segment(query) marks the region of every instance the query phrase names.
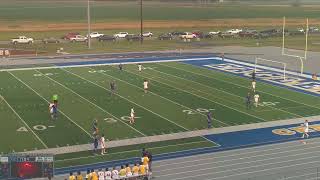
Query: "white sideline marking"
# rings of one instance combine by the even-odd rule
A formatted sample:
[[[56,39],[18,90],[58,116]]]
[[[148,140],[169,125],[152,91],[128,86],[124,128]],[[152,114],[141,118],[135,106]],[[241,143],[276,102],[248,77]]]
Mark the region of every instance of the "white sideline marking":
[[[47,102],[47,103],[51,103],[49,101],[42,96],[27,84],[23,81],[10,72],[7,72],[10,74],[15,78],[26,86],[41,98]],[[82,127],[74,121],[68,116],[60,110],[58,111],[62,113],[60,114],[62,114],[73,123],[77,126],[83,131],[90,137],[93,138],[93,136]]]

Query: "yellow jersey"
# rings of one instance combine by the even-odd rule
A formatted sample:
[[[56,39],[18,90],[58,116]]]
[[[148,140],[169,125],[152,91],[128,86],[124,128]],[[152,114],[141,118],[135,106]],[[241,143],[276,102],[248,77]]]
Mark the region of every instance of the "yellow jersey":
[[[83,180],[83,176],[81,175],[77,175],[76,178],[76,180]]]
[[[143,157],[142,161],[143,163],[143,165],[148,165],[149,161],[149,158],[147,157]]]
[[[141,175],[145,175],[146,173],[146,169],[145,165],[140,165],[139,167],[139,171]]]
[[[72,176],[69,176],[69,180],[76,180],[74,175],[70,175]]]
[[[119,176],[126,176],[126,169],[124,168],[125,169],[121,169],[119,172]]]
[[[132,170],[134,174],[138,174],[139,172],[139,167],[138,166],[134,166],[132,169]]]
[[[91,176],[91,180],[98,180],[98,177],[96,172],[93,172]]]
[[[126,172],[127,174],[131,172],[131,168],[130,167],[126,167]]]

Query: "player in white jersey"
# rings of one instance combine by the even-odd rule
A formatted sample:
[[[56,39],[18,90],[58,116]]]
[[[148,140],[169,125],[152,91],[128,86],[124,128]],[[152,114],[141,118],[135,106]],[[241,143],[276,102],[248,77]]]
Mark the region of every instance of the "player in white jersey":
[[[57,117],[57,108],[55,104],[54,103],[50,103],[49,106],[49,111],[51,118],[52,119],[56,119]]]
[[[106,150],[106,146],[104,134],[103,133],[100,139],[101,153],[101,155],[104,155],[106,152],[105,148]]]
[[[260,97],[259,94],[255,94],[254,97],[254,103],[255,107],[257,107],[259,102]]]
[[[130,117],[130,124],[133,124],[135,121],[135,112],[133,107],[131,108]]]
[[[107,168],[106,168],[104,173],[105,179],[106,180],[112,180],[112,175],[111,171]]]
[[[138,64],[138,69],[140,73],[142,70],[142,65],[140,64]]]
[[[256,81],[254,79],[252,82],[252,89],[254,93],[256,89]]]
[[[149,81],[146,79],[145,79],[143,84],[144,88],[144,92],[147,93],[148,91],[148,87]]]
[[[306,135],[306,138],[310,137],[309,136],[308,131],[309,133],[309,127],[308,120],[305,120],[304,125],[303,123],[304,128],[304,132],[302,136],[303,139]]]
[[[112,171],[112,179],[118,179],[119,177],[119,172],[116,168],[115,166]]]
[[[99,169],[98,174],[98,180],[105,180],[105,174],[103,170],[101,169]]]

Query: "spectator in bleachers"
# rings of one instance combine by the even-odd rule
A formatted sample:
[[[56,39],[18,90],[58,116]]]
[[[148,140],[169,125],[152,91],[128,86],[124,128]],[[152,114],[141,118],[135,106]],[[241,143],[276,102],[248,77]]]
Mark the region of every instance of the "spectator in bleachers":
[[[119,171],[115,168],[117,167],[113,167],[112,174],[112,179],[115,179],[119,178]]]
[[[138,176],[139,174],[139,170],[138,163],[136,163],[132,169],[133,175],[134,176]]]
[[[126,176],[126,170],[125,166],[121,166],[121,168],[119,172],[119,177],[121,178],[125,178]]]
[[[139,175],[146,175],[146,169],[145,164],[144,166],[142,162],[141,161],[139,168]]]
[[[70,180],[76,180],[75,177],[72,172],[70,172],[69,179]]]
[[[105,170],[105,180],[112,180],[112,173],[107,167]]]
[[[91,180],[91,174],[90,170],[87,170],[87,173],[85,179],[87,180]]]
[[[76,178],[76,180],[83,180],[83,177],[80,171],[78,171]]]
[[[132,173],[131,168],[128,163],[126,166],[126,176],[128,177],[132,177]]]
[[[91,180],[98,180],[98,176],[96,172],[95,172],[93,168],[91,171]]]

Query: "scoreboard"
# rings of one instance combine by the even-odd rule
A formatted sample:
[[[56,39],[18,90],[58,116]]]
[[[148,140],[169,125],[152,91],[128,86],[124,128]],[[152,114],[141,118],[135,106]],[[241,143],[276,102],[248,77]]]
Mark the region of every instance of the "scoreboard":
[[[54,171],[54,159],[53,155],[43,154],[12,154],[8,155],[0,155],[0,179],[21,178],[21,179],[32,178],[49,177],[53,177]]]

